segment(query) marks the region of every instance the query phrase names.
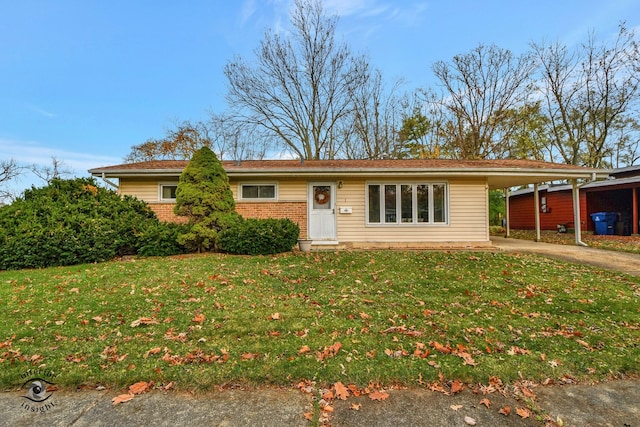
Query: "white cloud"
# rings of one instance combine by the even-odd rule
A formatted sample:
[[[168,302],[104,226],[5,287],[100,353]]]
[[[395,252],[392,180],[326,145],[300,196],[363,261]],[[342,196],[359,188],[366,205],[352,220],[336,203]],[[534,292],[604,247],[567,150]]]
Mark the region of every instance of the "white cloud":
[[[255,13],[257,8],[256,5],[255,0],[245,0],[242,5],[241,12],[241,23],[242,25],[246,23],[254,14]]]
[[[38,114],[49,118],[56,117],[56,114],[34,105],[27,105],[27,108],[32,111]]]
[[[3,188],[15,195],[21,194],[24,190],[33,186],[41,186],[45,184],[28,169],[34,165],[41,167],[45,166],[52,167],[52,157],[63,163],[64,168],[70,170],[73,177],[87,177],[89,169],[97,167],[123,163],[121,158],[93,154],[82,152],[77,152],[56,148],[47,147],[37,142],[5,139],[0,138],[0,151],[2,155],[2,160],[14,159],[23,169],[23,173],[18,178],[3,184]]]
[[[78,175],[86,175],[87,170],[95,167],[122,163],[122,159],[109,156],[95,155],[84,152],[77,152],[56,148],[47,147],[37,142],[31,141],[24,141],[4,139],[0,139],[0,150],[3,154],[3,158],[12,158],[18,163],[24,165],[29,165],[50,166],[53,157],[63,162]]]

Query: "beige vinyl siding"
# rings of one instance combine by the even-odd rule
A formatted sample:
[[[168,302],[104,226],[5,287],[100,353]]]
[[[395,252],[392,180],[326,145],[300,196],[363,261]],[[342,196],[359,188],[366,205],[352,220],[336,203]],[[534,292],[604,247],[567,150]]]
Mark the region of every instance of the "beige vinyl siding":
[[[366,218],[365,195],[367,182],[385,182],[402,183],[406,180],[376,180],[345,181],[343,188],[337,190],[337,225],[338,241],[343,242],[459,242],[485,242],[489,240],[487,219],[488,213],[486,183],[482,181],[441,180],[433,179],[428,182],[447,182],[449,189],[448,224],[410,225],[366,225]],[[352,207],[352,214],[339,214],[339,207]],[[405,182],[422,182],[422,179],[412,179]]]
[[[159,189],[160,183],[167,184],[178,183],[178,176],[173,180],[167,177],[160,180],[157,178],[120,178],[119,189],[119,194],[124,195],[131,195],[148,203],[159,203]]]

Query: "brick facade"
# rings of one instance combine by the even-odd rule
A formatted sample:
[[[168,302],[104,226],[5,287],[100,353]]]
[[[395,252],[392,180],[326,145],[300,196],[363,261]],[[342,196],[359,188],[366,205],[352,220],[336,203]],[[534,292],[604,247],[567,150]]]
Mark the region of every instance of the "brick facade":
[[[174,203],[152,203],[149,205],[159,219],[159,220],[167,222],[183,223],[187,223],[187,218],[178,216],[174,214]]]
[[[288,218],[299,225],[301,237],[307,235],[307,202],[236,202],[236,211],[245,218]]]
[[[258,218],[262,219],[269,218],[288,218],[299,225],[300,229],[300,236],[307,236],[307,206],[306,202],[238,202],[236,205],[236,211],[242,216],[246,218]],[[186,218],[177,216],[173,213],[174,203],[151,203],[150,207],[161,221],[182,223],[186,223]]]

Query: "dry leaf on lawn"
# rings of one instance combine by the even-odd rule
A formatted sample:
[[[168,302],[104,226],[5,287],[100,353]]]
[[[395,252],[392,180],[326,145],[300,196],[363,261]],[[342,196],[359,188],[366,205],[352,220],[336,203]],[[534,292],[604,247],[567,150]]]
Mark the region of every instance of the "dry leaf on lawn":
[[[203,314],[199,314],[193,317],[192,322],[197,323],[203,323],[205,319],[205,315]]]

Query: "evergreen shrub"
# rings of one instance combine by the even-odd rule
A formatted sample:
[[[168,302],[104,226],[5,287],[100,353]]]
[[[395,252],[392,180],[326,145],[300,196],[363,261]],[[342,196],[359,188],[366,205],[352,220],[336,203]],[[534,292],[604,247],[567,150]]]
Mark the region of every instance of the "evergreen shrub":
[[[250,218],[242,220],[229,228],[219,232],[217,238],[217,244],[220,250],[226,252],[234,254],[257,255],[275,254],[290,251],[296,245],[300,232],[299,225],[288,219],[257,219]]]

